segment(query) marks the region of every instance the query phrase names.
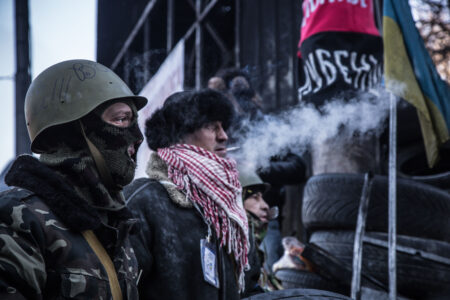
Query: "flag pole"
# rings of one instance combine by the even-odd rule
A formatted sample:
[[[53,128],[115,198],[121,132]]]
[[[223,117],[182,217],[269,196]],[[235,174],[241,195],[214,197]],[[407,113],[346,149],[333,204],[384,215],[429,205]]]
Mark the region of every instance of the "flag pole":
[[[389,300],[395,300],[397,295],[396,272],[396,209],[397,211],[396,202],[396,169],[397,131],[397,115],[396,96],[390,92],[390,111],[389,134],[389,174],[388,221],[388,260],[389,282]]]

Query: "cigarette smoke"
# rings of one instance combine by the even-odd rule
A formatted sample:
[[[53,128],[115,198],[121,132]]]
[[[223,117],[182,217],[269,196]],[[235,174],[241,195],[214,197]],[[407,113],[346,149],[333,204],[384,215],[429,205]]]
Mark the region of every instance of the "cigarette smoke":
[[[267,167],[271,157],[284,154],[290,151],[297,154],[301,154],[313,144],[320,144],[342,132],[341,128],[345,128],[346,136],[353,138],[355,134],[361,138],[368,134],[374,134],[378,136],[382,133],[385,127],[385,121],[389,114],[389,94],[382,88],[368,92],[362,92],[352,99],[348,100],[335,99],[325,104],[318,110],[313,104],[302,103],[282,113],[275,115],[265,115],[260,121],[244,121],[243,126],[247,128],[247,134],[239,139],[237,144],[241,146],[240,150],[229,154],[240,162],[245,162],[253,169]]]

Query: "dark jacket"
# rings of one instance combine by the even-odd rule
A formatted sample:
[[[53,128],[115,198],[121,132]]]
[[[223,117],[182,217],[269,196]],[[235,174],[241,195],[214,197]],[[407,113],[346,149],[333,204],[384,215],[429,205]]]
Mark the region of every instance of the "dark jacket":
[[[117,226],[113,227],[102,223],[95,209],[89,206],[61,176],[31,156],[21,156],[14,163],[6,177],[6,183],[15,187],[0,193],[0,299],[112,299],[106,271],[98,258],[80,232],[87,230],[93,230],[112,260],[114,264],[124,299],[138,299],[137,290],[135,283],[137,279],[137,262],[130,244],[128,236],[135,222],[129,218],[131,214],[125,210],[118,212],[115,216]]]
[[[140,178],[125,188],[124,193],[129,207],[141,221],[141,232],[132,241],[140,267],[143,271],[138,286],[141,299],[172,299],[181,300],[185,299],[206,300],[222,299],[226,300],[239,299],[238,286],[234,266],[234,261],[225,249],[219,249],[218,261],[220,288],[218,289],[205,281],[203,275],[200,252],[200,240],[206,238],[208,229],[200,214],[182,192],[176,189],[175,185],[167,178],[167,168],[162,160],[152,154],[152,159],[147,172],[151,178]],[[218,250],[217,242],[214,238]]]
[[[300,183],[305,181],[306,173],[306,166],[302,158],[297,155],[292,153],[288,153],[283,156],[272,156],[268,167],[260,171],[258,175],[260,176],[263,181],[269,183],[273,186],[291,185]]]
[[[264,260],[264,255],[259,249],[260,244],[262,239],[265,234],[266,228],[267,227],[258,220],[257,217],[248,212],[247,213],[248,222],[249,226],[250,248],[250,252],[248,256],[250,268],[245,274],[245,283],[246,285],[244,294],[241,296],[245,297],[249,297],[264,292],[263,288],[259,284],[260,279],[262,270],[262,264]]]

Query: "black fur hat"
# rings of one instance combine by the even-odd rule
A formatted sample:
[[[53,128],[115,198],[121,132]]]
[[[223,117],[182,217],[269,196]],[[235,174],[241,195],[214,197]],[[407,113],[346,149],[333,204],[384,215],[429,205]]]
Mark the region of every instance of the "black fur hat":
[[[210,122],[221,121],[223,129],[227,130],[234,117],[234,110],[232,105],[228,99],[221,93],[210,89],[205,89],[200,91],[186,91],[175,93],[167,98],[162,108],[158,109],[150,118],[146,120],[145,129],[145,134],[149,148],[155,151],[159,148],[164,148],[180,142],[185,135],[192,133]]]

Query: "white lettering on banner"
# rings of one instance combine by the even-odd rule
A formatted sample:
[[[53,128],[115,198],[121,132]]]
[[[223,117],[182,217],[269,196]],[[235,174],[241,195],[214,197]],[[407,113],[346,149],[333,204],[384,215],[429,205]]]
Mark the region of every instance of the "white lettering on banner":
[[[319,0],[313,1],[315,0],[311,0],[309,1],[310,5],[310,9],[311,13],[313,13],[319,5],[319,4],[321,5],[323,4],[325,0]]]
[[[299,98],[312,93],[316,93],[322,89],[335,83],[340,74],[345,83],[356,89],[367,90],[378,84],[381,77],[381,66],[379,62],[373,55],[369,55],[365,53],[359,53],[355,51],[350,52],[346,50],[339,50],[331,51],[319,48],[309,54],[304,63],[303,69],[304,81],[303,85],[298,90]],[[319,68],[316,67],[318,64]]]
[[[381,79],[382,73],[381,66],[375,70],[377,71],[369,73],[370,78],[371,86],[374,86],[378,81],[380,77]],[[369,58],[370,62],[374,65],[375,65],[379,66],[378,61],[374,56],[370,55]]]
[[[358,4],[358,1],[360,3],[361,7],[366,8],[367,6],[367,2],[366,4],[365,0],[347,0],[347,2],[351,4],[356,5]]]
[[[301,27],[305,26],[308,18],[309,18],[311,14],[315,12],[318,7],[328,3],[330,4],[337,3],[341,3],[345,5],[348,4],[354,5],[358,5],[358,4],[363,8],[367,8],[368,6],[366,0],[347,0],[345,3],[344,0],[304,0],[302,5],[303,13],[303,18]]]
[[[308,58],[305,63],[309,72],[311,76],[313,81],[315,82],[317,86],[313,91],[313,93],[315,93],[322,88],[322,79],[317,71],[315,64],[313,53],[308,54]]]
[[[305,78],[305,82],[303,86],[298,89],[299,100],[300,98],[301,100],[302,95],[305,95],[310,93],[312,88],[311,79],[310,81],[309,72],[304,71]]]
[[[346,56],[344,57],[348,57],[348,52],[349,51],[345,50],[334,51],[334,56],[336,64],[341,72],[346,83],[351,84],[351,80],[348,75],[348,68],[342,64],[341,57]]]
[[[331,56],[330,52],[326,50],[322,49],[318,49],[317,48],[316,53],[322,73],[325,75],[326,80],[326,84],[329,85],[333,83],[336,79],[337,71],[335,66],[330,62],[324,59],[324,55],[328,58],[332,57]]]
[[[352,51],[351,56],[351,65],[352,69],[356,72],[356,76],[353,82],[353,84],[354,88],[358,88],[358,83],[360,78],[362,74],[367,73],[370,71],[370,67],[365,60],[366,54],[362,54],[361,58],[360,59],[361,67],[358,67],[356,62],[357,58],[357,53]],[[361,82],[361,86],[359,86],[361,89],[365,89],[365,84]]]

